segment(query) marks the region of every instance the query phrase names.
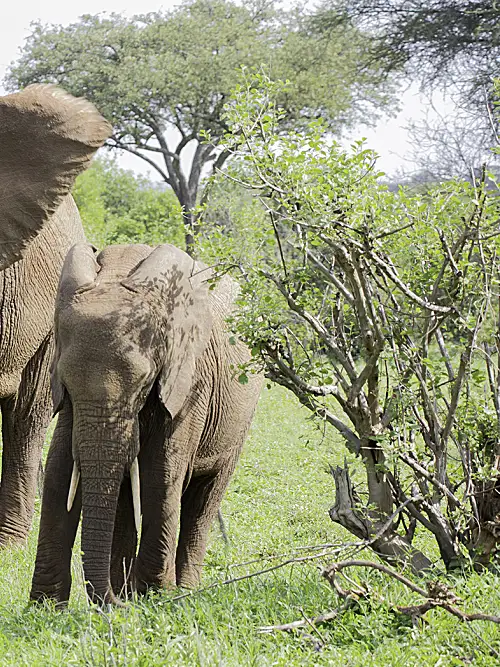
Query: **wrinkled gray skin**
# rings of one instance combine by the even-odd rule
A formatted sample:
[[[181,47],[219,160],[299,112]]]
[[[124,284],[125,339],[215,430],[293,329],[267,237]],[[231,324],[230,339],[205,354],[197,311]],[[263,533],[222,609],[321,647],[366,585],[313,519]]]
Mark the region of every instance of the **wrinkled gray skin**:
[[[249,359],[248,349],[240,343],[231,346],[225,323],[236,294],[234,282],[225,277],[210,291],[206,283],[211,271],[172,245],[163,245],[154,249],[139,245],[107,247],[96,259],[89,245],[79,244],[70,251],[63,269],[56,309],[56,353],[52,373],[53,398],[60,415],[47,461],[38,549],[31,593],[31,599],[51,598],[62,604],[69,598],[71,552],[81,512],[84,573],[91,599],[117,604],[125,585],[143,592],[150,588],[198,585],[209,529],[238,458],[258,400],[262,378],[253,377],[247,385],[239,384],[234,366]],[[138,556],[130,471],[138,456],[142,526]],[[73,506],[68,513],[67,500],[74,463],[81,475]],[[124,571],[131,574],[124,582]]]
[[[54,86],[35,85],[27,88],[21,93],[0,97],[0,399],[3,447],[0,492],[0,546],[22,542],[30,529],[34,505],[37,475],[44,436],[52,411],[49,377],[49,365],[52,354],[52,327],[55,301],[59,277],[67,251],[76,242],[84,239],[82,225],[74,201],[68,193],[78,173],[84,170],[93,154],[109,134],[110,127],[89,103],[73,98]]]

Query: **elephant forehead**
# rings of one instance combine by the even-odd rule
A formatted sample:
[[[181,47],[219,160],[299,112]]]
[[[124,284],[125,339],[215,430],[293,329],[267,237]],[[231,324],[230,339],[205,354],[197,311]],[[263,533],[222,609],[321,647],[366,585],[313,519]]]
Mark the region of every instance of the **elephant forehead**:
[[[84,343],[95,344],[99,341],[104,345],[109,344],[119,348],[126,341],[132,341],[144,349],[152,344],[153,337],[159,330],[157,319],[145,301],[140,301],[124,288],[117,287],[113,290],[96,289],[82,295],[69,306],[58,313],[57,333],[61,340],[67,342],[79,339]]]
[[[98,256],[97,261],[101,268],[99,274],[99,282],[117,282],[126,277],[135,270],[140,262],[152,253],[152,249],[150,246],[137,244],[130,244],[128,245],[115,245],[109,246],[102,250]]]
[[[63,317],[67,320],[93,320],[100,319],[110,321],[127,320],[145,317],[146,311],[142,303],[135,299],[123,288],[118,285],[114,285],[110,287],[102,285],[79,295],[73,300],[68,308],[64,308],[61,312],[61,322]]]
[[[155,364],[155,338],[151,328],[145,325],[139,328],[133,328],[128,318],[122,324],[113,317],[93,315],[89,317],[85,314],[73,312],[69,318],[63,320],[58,330],[58,341],[60,348],[58,367],[64,382],[71,384],[71,389],[91,392],[90,388],[96,376],[102,378],[98,381],[104,386],[118,386],[123,382],[142,382]],[[85,387],[78,385],[83,377],[92,378],[90,385]],[[72,381],[76,378],[78,386],[73,386]]]

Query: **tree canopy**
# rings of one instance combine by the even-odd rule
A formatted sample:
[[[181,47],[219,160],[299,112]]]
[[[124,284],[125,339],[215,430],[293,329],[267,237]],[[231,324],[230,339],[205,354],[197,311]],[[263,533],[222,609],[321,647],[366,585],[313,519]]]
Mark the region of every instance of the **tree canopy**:
[[[337,3],[325,2],[312,21],[321,34],[326,34],[342,25],[355,27],[370,37],[366,54],[367,63],[377,61],[388,73],[403,72],[413,80],[420,81],[424,92],[429,93],[439,87],[454,104],[453,112],[444,116],[436,111],[435,118],[419,123],[411,134],[415,161],[434,178],[445,178],[454,175],[467,176],[472,166],[478,166],[486,159],[490,161],[489,151],[497,139],[499,125],[492,112],[497,96],[493,84],[493,79],[499,75],[500,51],[500,6],[492,0],[432,0],[425,2],[418,0],[341,0]]]
[[[327,3],[316,19],[316,24],[324,30],[333,28],[343,23],[353,24],[372,34],[372,55],[383,59],[388,70],[400,68],[408,64],[418,76],[428,81],[448,82],[452,79],[458,82],[491,88],[493,77],[498,74],[500,50],[500,8],[495,1],[487,0],[431,0],[425,3],[418,0],[342,0],[333,8]]]
[[[264,68],[272,76],[290,80],[292,84],[281,102],[286,110],[283,126],[299,124],[320,115],[329,129],[335,131],[356,120],[374,119],[378,108],[389,101],[391,90],[379,65],[360,66],[365,47],[365,38],[357,28],[344,28],[322,35],[312,29],[308,14],[300,10],[281,11],[276,3],[257,0],[239,5],[229,0],[188,0],[172,10],[128,18],[116,14],[81,17],[78,22],[67,26],[46,26],[36,24],[23,49],[20,58],[10,69],[6,84],[12,90],[36,82],[56,82],[72,93],[91,99],[115,128],[109,146],[137,155],[147,162],[173,190],[183,208],[187,231],[195,224],[194,210],[200,198],[200,183],[207,170],[221,168],[229,153],[218,149],[218,141],[227,129],[222,113],[223,106],[238,79],[241,68]],[[208,132],[211,139],[209,144],[203,141]]]

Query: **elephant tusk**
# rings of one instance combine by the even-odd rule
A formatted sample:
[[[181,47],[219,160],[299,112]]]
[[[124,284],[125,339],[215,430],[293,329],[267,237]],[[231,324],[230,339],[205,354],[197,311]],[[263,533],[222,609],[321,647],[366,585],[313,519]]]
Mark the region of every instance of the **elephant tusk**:
[[[138,459],[136,456],[130,468],[130,476],[131,482],[134,513],[135,524],[137,532],[139,532],[141,520],[141,511],[140,488],[140,480]]]
[[[71,479],[67,502],[67,511],[69,512],[71,511],[76,494],[80,478],[80,472],[75,461],[74,461],[73,466]]]

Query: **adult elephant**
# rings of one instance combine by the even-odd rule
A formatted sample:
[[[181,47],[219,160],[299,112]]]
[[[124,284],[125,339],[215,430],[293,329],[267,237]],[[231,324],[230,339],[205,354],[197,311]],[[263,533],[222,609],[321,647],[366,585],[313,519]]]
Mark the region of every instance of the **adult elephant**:
[[[145,245],[110,246],[95,258],[91,246],[78,244],[69,252],[61,277],[55,319],[56,353],[52,371],[52,389],[59,420],[48,455],[37,556],[30,598],[52,598],[61,603],[69,598],[71,552],[81,511],[84,573],[90,598],[115,604],[124,584],[124,572],[131,573],[131,581],[140,593],[150,587],[195,586],[199,580],[209,529],[239,456],[258,398],[262,379],[255,375],[245,386],[238,381],[238,366],[249,359],[248,349],[241,343],[232,344],[225,324],[236,294],[236,284],[227,276],[208,289],[209,269],[172,245],[162,245],[153,250]],[[141,508],[142,526],[139,550],[135,559]]]
[[[3,448],[0,490],[0,545],[23,541],[30,529],[36,489],[36,480],[45,431],[52,413],[49,376],[54,308],[59,277],[67,251],[76,242],[84,239],[82,226],[74,201],[68,193],[77,175],[86,168],[91,157],[109,134],[111,128],[90,103],[70,96],[54,86],[32,85],[21,92],[0,98],[0,398]]]

